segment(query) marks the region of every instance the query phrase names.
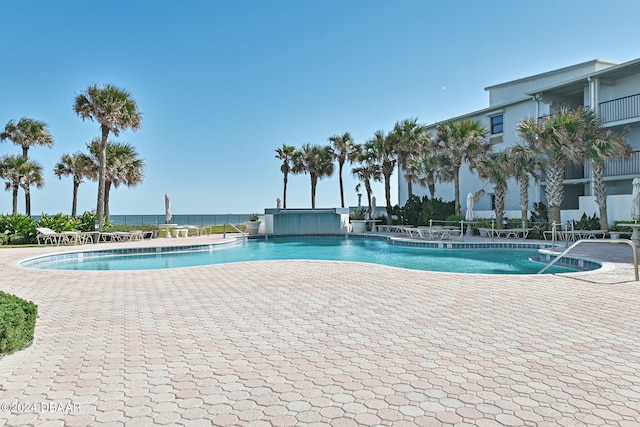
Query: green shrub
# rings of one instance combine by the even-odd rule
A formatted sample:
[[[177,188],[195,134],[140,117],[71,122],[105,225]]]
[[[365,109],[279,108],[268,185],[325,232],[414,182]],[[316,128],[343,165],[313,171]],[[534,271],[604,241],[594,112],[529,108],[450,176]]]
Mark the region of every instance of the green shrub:
[[[393,210],[393,214],[398,218],[397,223],[407,225],[428,225],[430,220],[443,221],[455,213],[455,206],[453,201],[449,202],[445,202],[437,198],[429,199],[427,196],[419,197],[413,194],[407,201],[404,207],[394,206]]]
[[[368,210],[362,207],[361,208],[357,208],[350,212],[350,219],[357,220],[364,220],[366,216]]]
[[[80,220],[69,215],[58,213],[53,216],[49,216],[43,213],[38,221],[38,227],[44,227],[49,228],[57,232],[68,231],[80,231],[79,229],[81,224]]]
[[[80,222],[79,226],[78,231],[89,232],[94,231],[95,222],[97,221],[97,214],[91,210],[91,212],[87,211],[77,218]]]
[[[34,219],[29,216],[21,214],[11,214],[9,215],[0,215],[0,232],[6,235],[7,239],[7,243],[14,244],[27,243],[31,243],[35,242],[36,230],[36,225]]]
[[[579,221],[573,221],[573,225],[574,229],[585,230],[600,230],[600,220],[595,214],[591,217],[589,217],[584,213]]]
[[[623,220],[621,221],[614,221],[614,225],[610,227],[610,231],[627,232],[632,232],[632,228],[627,226],[622,226],[618,224],[626,224],[633,223],[633,221],[631,220]]]
[[[542,202],[532,204],[535,210],[531,211],[530,222],[537,223],[544,223],[548,222],[548,207]]]
[[[456,215],[450,215],[446,217],[446,221],[450,223],[454,223],[459,224],[461,220],[465,220],[465,218],[464,216]]]
[[[158,230],[157,226],[149,224],[141,225],[119,224],[115,225],[111,224],[106,224],[103,231],[110,232],[128,232],[136,230],[151,231]]]
[[[27,346],[33,341],[37,312],[37,305],[32,302],[24,300],[15,296],[0,291],[0,354],[10,354]]]

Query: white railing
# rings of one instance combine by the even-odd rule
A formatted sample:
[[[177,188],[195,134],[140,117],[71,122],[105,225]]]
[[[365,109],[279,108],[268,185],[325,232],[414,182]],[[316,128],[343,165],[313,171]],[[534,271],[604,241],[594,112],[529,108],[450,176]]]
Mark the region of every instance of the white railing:
[[[634,262],[635,281],[640,281],[639,271],[638,264],[638,255],[636,249],[636,245],[633,241],[625,239],[581,239],[572,244],[572,245],[560,254],[555,257],[552,261],[540,270],[537,274],[541,274],[548,269],[562,258],[569,252],[574,248],[580,244],[587,243],[606,243],[615,244],[622,243],[630,245],[632,249]]]

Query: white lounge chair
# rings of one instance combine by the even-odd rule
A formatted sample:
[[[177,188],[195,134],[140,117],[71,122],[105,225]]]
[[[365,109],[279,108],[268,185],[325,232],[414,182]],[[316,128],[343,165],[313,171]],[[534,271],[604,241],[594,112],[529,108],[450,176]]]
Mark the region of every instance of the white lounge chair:
[[[46,227],[35,227],[38,232],[36,237],[38,244],[52,244],[59,245],[61,242],[63,236],[59,233],[58,233],[51,229]]]

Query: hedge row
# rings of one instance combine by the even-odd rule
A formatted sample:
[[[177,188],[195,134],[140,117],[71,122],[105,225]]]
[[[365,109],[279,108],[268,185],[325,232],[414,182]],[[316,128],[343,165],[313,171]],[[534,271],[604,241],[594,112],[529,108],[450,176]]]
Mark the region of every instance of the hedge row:
[[[9,354],[28,346],[33,340],[38,307],[34,303],[0,291],[0,354]]]

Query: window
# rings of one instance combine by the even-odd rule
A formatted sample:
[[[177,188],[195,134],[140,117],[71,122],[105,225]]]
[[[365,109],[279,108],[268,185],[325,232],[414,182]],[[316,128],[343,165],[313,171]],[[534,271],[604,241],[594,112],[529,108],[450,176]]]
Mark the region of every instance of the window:
[[[498,115],[490,118],[491,124],[491,135],[496,134],[503,133],[503,115]]]

